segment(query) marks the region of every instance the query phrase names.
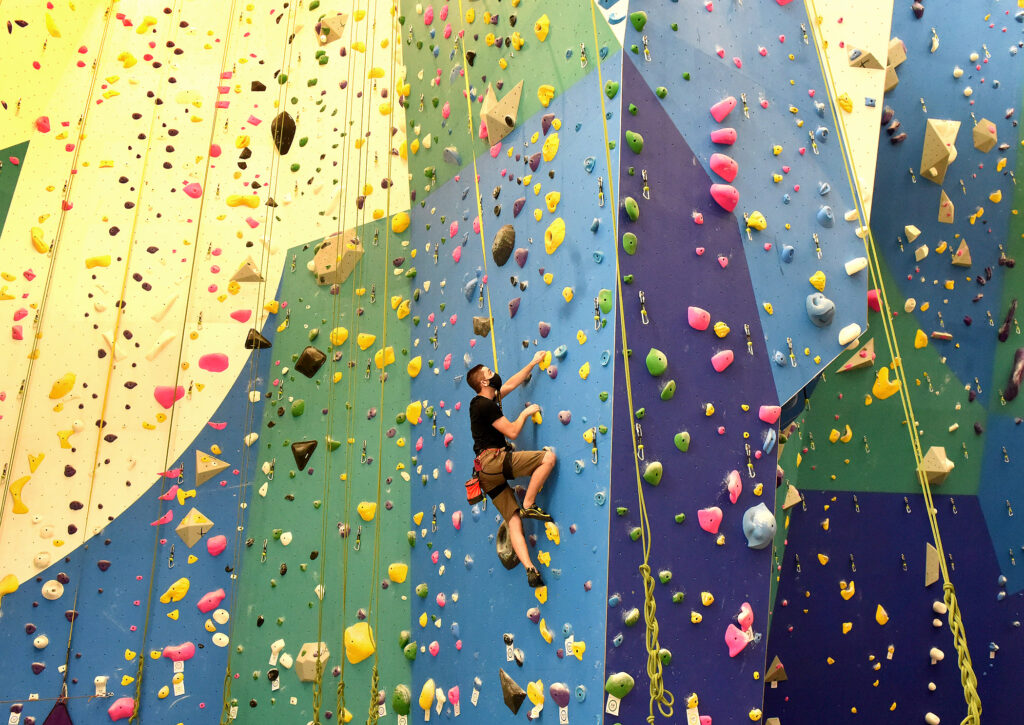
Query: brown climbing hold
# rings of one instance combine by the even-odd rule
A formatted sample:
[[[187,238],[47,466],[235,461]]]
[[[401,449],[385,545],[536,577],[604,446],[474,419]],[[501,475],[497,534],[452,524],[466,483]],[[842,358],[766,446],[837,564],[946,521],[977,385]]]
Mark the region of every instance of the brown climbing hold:
[[[286,155],[290,149],[296,133],[296,125],[295,121],[287,111],[279,113],[271,122],[270,128],[274,144],[281,156]]]
[[[262,282],[264,279],[260,272],[258,267],[252,257],[247,257],[243,263],[231,278],[231,281],[240,282]]]
[[[784,666],[781,662],[780,658],[776,655],[767,669],[764,680],[766,683],[770,683],[773,688],[777,687],[777,683],[787,681],[788,679]]]
[[[516,236],[514,227],[511,225],[503,225],[496,233],[492,242],[492,256],[496,264],[500,267],[505,265],[511,256],[515,245]]]
[[[841,373],[854,370],[872,367],[875,360],[873,337],[865,343],[841,365],[837,372]]]
[[[981,152],[987,153],[998,144],[997,126],[987,119],[983,118],[975,124],[972,132],[974,147]]]
[[[943,483],[955,466],[954,462],[947,458],[944,447],[940,446],[932,446],[927,450],[918,467],[919,472],[923,473],[927,481],[931,485],[937,485]]]
[[[314,270],[319,285],[336,284],[343,284],[350,275],[362,257],[364,252],[360,239],[356,235],[354,229],[348,229],[341,233],[335,233],[328,236],[317,250],[314,259]]]
[[[487,337],[491,330],[491,323],[489,317],[473,316],[473,326],[474,334],[483,337]]]
[[[966,239],[962,239],[955,253],[951,262],[953,266],[966,267],[970,267],[972,262],[969,248]]]
[[[298,441],[291,444],[291,448],[296,464],[300,471],[305,469],[317,447],[317,440],[311,440],[309,441]]]
[[[326,354],[314,346],[307,346],[300,354],[295,364],[294,369],[308,378],[312,378],[319,370],[326,361]]]
[[[960,125],[960,121],[936,119],[928,119],[926,127],[919,172],[921,176],[937,184],[942,184],[949,165],[953,163],[957,157],[957,150],[955,144]]]
[[[513,714],[517,714],[526,697],[526,692],[500,667],[499,672],[504,702]]]
[[[245,348],[249,350],[256,349],[269,349],[272,345],[269,340],[262,335],[259,331],[254,328],[251,328],[247,336],[245,343]]]

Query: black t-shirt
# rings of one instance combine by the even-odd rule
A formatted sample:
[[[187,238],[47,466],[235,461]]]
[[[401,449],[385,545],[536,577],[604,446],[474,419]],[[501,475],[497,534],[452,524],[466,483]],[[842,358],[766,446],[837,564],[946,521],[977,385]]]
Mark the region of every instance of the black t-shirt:
[[[501,408],[494,400],[478,395],[472,399],[469,410],[471,423],[471,431],[474,441],[474,451],[477,455],[483,450],[493,448],[504,448],[507,444],[505,437],[493,426],[494,422],[504,416]]]

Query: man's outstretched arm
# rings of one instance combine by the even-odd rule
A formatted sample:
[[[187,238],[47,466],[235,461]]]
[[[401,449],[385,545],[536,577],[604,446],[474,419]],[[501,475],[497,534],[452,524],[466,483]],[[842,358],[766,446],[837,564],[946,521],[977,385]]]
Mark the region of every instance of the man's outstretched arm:
[[[500,391],[502,398],[523,383],[529,375],[533,368],[542,360],[545,355],[545,351],[538,351],[529,363],[503,383]]]

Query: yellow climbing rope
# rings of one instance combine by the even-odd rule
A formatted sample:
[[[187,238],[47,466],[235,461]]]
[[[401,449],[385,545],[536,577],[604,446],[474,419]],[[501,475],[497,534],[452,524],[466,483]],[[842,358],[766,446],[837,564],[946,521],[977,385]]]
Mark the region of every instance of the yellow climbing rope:
[[[853,162],[844,119],[835,112],[836,87],[824,41],[820,36],[820,20],[814,0],[803,0],[818,52],[819,63],[828,92],[833,121],[841,131],[840,138],[844,167],[860,218],[866,230],[866,244],[871,282],[878,289],[882,324],[896,378],[899,382],[899,394],[908,430],[917,473],[922,492],[943,579],[943,598],[948,610],[948,620],[957,654],[967,712],[960,725],[979,725],[982,707],[962,619],[954,587],[950,579],[930,487],[924,473],[921,469],[922,451],[908,386],[881,271],[880,263],[872,232],[866,216],[856,168]]]
[[[459,40],[463,60],[462,67],[465,86],[465,96],[467,104],[467,128],[470,148],[472,153],[476,207],[477,208],[484,274],[484,278],[488,280],[487,263],[487,253],[483,220],[483,216],[475,142],[473,115],[468,69],[469,65],[466,53],[465,32]],[[488,317],[491,329],[490,334],[494,367],[493,371],[498,372],[498,358],[493,316],[488,282],[486,286],[486,290]],[[463,1],[459,0],[459,9],[460,17],[463,21],[466,17],[463,7]]]
[[[650,566],[651,534],[640,470],[635,428],[632,424],[634,414],[622,287],[622,279],[619,261],[617,221],[617,199],[615,193],[615,174],[612,168],[611,161],[607,119],[595,4],[593,0],[590,4],[597,71],[598,93],[600,99],[604,138],[604,145],[608,174],[615,260],[615,267],[622,355],[636,480],[643,560],[639,568],[644,588],[644,613],[646,629],[645,644],[647,651],[647,671],[650,682],[650,693],[648,723],[653,724],[655,720],[655,705],[664,718],[673,718],[674,695],[664,687],[662,665],[659,655],[659,627],[656,615],[655,583]]]

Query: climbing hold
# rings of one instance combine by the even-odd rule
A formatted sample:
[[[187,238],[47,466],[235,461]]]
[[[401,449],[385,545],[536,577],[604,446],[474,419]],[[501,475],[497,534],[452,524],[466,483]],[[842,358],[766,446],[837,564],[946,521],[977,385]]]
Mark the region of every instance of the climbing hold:
[[[610,80],[605,83],[605,93],[608,99],[614,99],[617,94],[619,90],[619,82]]]
[[[821,270],[817,270],[809,279],[810,284],[819,292],[823,292],[826,285],[826,275]]]
[[[632,196],[625,196],[623,203],[623,207],[628,219],[632,222],[637,222],[640,212],[638,202]]]
[[[555,95],[555,90],[554,86],[547,84],[541,84],[537,90],[537,96],[539,101],[543,107],[547,108]]]
[[[113,702],[107,711],[110,718],[114,722],[131,717],[135,710],[135,702],[133,698],[128,696],[119,698]]]
[[[646,358],[645,362],[648,370],[651,375],[656,377],[661,375],[666,371],[668,364],[667,356],[661,351],[655,348],[651,348]]]
[[[317,440],[311,440],[307,441],[299,441],[291,444],[292,453],[297,466],[300,471],[305,469],[309,462],[318,444]]]
[[[711,361],[712,365],[716,372],[721,373],[733,363],[734,359],[734,354],[732,350],[728,349],[719,352],[712,356]]]
[[[721,145],[733,145],[737,139],[737,133],[735,129],[730,127],[718,129],[711,132],[710,137],[712,142]]]
[[[642,152],[644,144],[644,139],[642,135],[636,132],[629,130],[625,131],[625,139],[627,144],[632,151],[637,154]]]
[[[725,634],[725,641],[727,645],[730,657],[735,657],[753,640],[732,623],[730,623],[727,628]]]
[[[699,307],[689,306],[687,312],[688,323],[693,329],[701,331],[706,330],[710,323],[710,314],[705,310]]]
[[[838,341],[841,346],[845,346],[851,343],[861,335],[862,330],[859,324],[855,323],[851,323],[840,330],[838,334]]]
[[[637,250],[638,240],[636,235],[632,232],[627,232],[623,235],[622,242],[623,250],[630,255],[634,255]]]
[[[319,370],[326,361],[326,353],[311,345],[306,347],[299,356],[293,368],[308,378],[312,378]]]
[[[746,226],[749,229],[753,229],[759,231],[764,231],[767,227],[767,220],[761,212],[756,210],[747,215]]]
[[[728,491],[731,503],[735,504],[742,492],[742,482],[738,470],[733,469],[727,476],[726,485],[726,490]]]
[[[834,228],[835,220],[834,214],[830,206],[822,205],[819,209],[816,215],[816,219],[821,226],[825,228]]]
[[[630,14],[629,19],[634,28],[638,32],[642,32],[647,22],[648,17],[645,11],[635,11]]]
[[[633,688],[635,684],[634,678],[628,672],[617,672],[608,676],[604,688],[607,693],[613,697],[620,699],[624,698]]]
[[[733,186],[726,184],[712,184],[710,188],[710,192],[713,199],[727,212],[732,212],[738,204],[739,198],[739,192]]]
[[[346,628],[344,634],[344,645],[347,658],[351,664],[356,664],[373,655],[376,649],[373,633],[368,622],[362,621]]]
[[[544,239],[545,250],[549,255],[554,253],[562,243],[564,241],[566,228],[564,221],[560,216],[552,221],[545,232]]]
[[[749,549],[763,549],[769,546],[774,539],[776,532],[776,520],[774,514],[764,503],[761,502],[749,508],[744,512],[742,524],[744,534],[747,540]]]
[[[930,485],[937,485],[943,483],[955,467],[955,463],[947,458],[944,447],[940,446],[931,446],[922,458],[921,462],[918,466],[919,473],[924,476]]]
[[[654,486],[660,485],[663,473],[663,465],[658,461],[649,461],[644,469],[643,476],[645,481]]]
[[[736,161],[727,155],[719,153],[715,153],[710,156],[709,162],[711,169],[723,179],[727,182],[731,183],[736,178],[738,171],[738,165]]]
[[[286,111],[280,113],[271,121],[270,128],[274,144],[281,156],[286,155],[290,149],[296,133],[296,125],[295,121],[289,113]]]
[[[550,21],[547,15],[543,14],[534,24],[534,31],[536,36],[540,42],[544,42],[549,32],[550,26]]]
[[[487,337],[491,330],[490,317],[475,316],[472,318],[474,334],[483,337]]]
[[[710,112],[716,122],[721,123],[737,105],[737,99],[731,95],[711,105]]]
[[[682,431],[674,435],[674,443],[678,450],[682,452],[687,452],[689,447],[691,438],[689,432],[686,431]]]
[[[508,224],[501,227],[496,233],[492,242],[492,256],[496,264],[500,267],[505,265],[512,254],[515,244],[516,233],[512,225]]]
[[[527,693],[501,668],[499,668],[499,673],[504,703],[511,710],[513,714],[517,714],[521,706],[527,697]],[[424,709],[429,710],[429,705]],[[423,699],[421,695],[421,704]]]
[[[669,380],[662,386],[660,394],[660,399],[664,401],[670,400],[674,397],[677,387],[676,380]]]
[[[829,299],[819,292],[815,292],[807,296],[806,301],[806,311],[808,316],[813,324],[818,327],[825,327],[831,324],[834,318],[835,312],[835,304]]]
[[[717,534],[723,517],[722,510],[716,506],[698,510],[698,522],[701,528],[711,534]]]
[[[889,367],[882,367],[876,375],[876,379],[872,387],[872,395],[876,398],[882,400],[886,399],[897,393],[900,389],[901,384],[899,379],[889,381]]]

